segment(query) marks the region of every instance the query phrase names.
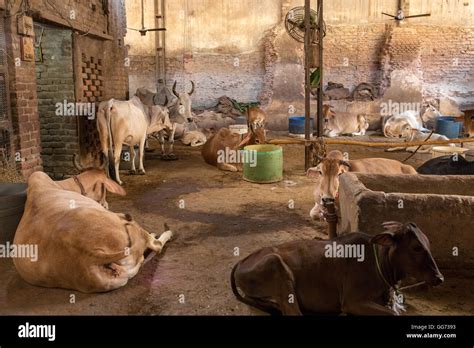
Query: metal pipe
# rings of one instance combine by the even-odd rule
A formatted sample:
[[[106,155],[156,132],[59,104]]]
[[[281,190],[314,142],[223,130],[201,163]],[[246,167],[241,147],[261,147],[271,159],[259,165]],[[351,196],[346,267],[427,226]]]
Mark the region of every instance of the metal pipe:
[[[324,217],[326,221],[328,224],[328,231],[329,239],[331,240],[337,237],[337,227],[338,217],[336,212],[335,201],[333,200],[329,200],[331,201],[324,202],[324,209],[325,207]]]
[[[323,64],[323,38],[324,34],[323,27],[323,0],[318,0],[318,45],[318,58],[319,65],[320,79],[318,88],[317,93],[317,135],[319,138],[323,136],[323,100]]]
[[[312,32],[310,19],[311,9],[310,0],[305,0],[305,14],[304,18],[305,30],[304,49],[305,53],[304,69],[305,79],[305,139],[310,141],[310,117],[311,113],[310,106],[310,96],[311,94],[310,77],[311,45],[311,30]],[[310,147],[306,145],[305,150],[305,171],[307,171],[310,166],[310,153],[311,155]]]

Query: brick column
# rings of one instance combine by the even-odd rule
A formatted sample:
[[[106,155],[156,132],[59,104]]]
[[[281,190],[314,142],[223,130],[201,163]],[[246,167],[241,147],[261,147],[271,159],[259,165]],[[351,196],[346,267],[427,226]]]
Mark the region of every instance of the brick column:
[[[21,60],[21,55],[20,36],[17,32],[17,23],[16,16],[8,18],[5,23],[8,62],[9,82],[11,105],[12,125],[14,132],[13,138],[14,150],[17,154],[19,153],[21,161],[18,162],[18,168],[26,179],[34,172],[42,169],[42,163],[40,155],[41,150],[40,143],[40,129],[36,85],[36,81],[35,62],[29,62]]]

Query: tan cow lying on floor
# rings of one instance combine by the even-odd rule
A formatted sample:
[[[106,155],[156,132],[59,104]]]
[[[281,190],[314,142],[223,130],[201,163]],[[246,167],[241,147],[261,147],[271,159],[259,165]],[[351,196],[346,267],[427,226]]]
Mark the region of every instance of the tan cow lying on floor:
[[[97,202],[78,193],[65,190],[60,183],[54,182],[44,172],[36,172],[28,179],[28,189],[25,210],[14,239],[15,245],[38,245],[38,258],[36,262],[26,258],[14,258],[14,265],[23,279],[31,284],[39,286],[72,289],[88,293],[109,291],[123,286],[136,275],[144,261],[144,253],[149,249],[158,253],[172,236],[172,232],[168,230],[157,239],[155,234],[145,231],[129,215],[117,214],[107,210]]]
[[[344,134],[359,135],[366,135],[366,130],[370,127],[366,117],[361,114],[357,115],[346,112],[337,112],[337,113],[332,110],[332,106],[328,105],[323,105],[324,127],[324,135],[328,137],[336,137]]]
[[[236,172],[238,171],[239,163],[228,163],[224,161],[219,161],[220,153],[232,151],[239,151],[242,146],[256,144],[265,144],[265,129],[261,127],[257,127],[254,131],[250,130],[243,138],[240,134],[233,133],[227,128],[222,128],[215,134],[209,138],[202,148],[201,153],[206,163],[215,166],[220,170]]]
[[[310,213],[311,218],[319,218],[323,212],[323,205],[324,201],[337,199],[339,187],[339,175],[349,171],[356,172],[378,174],[418,174],[412,166],[404,164],[396,160],[381,158],[368,158],[356,160],[344,161],[342,153],[338,150],[334,150],[329,153],[326,158],[320,159],[320,163],[316,166],[308,169],[307,174],[308,177],[314,177],[318,179],[314,192],[315,204]]]

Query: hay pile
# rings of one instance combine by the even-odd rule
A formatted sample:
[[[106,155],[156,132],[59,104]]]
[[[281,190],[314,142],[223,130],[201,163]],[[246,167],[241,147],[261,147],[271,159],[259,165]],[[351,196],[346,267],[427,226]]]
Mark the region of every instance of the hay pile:
[[[9,161],[0,162],[0,183],[23,183],[26,181],[25,180],[21,174],[20,174],[16,168],[16,163],[12,160],[7,160]]]

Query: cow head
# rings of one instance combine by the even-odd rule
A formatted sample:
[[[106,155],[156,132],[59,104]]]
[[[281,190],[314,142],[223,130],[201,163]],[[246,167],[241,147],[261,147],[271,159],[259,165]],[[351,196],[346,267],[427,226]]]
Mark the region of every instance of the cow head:
[[[330,133],[333,128],[334,120],[336,116],[335,112],[333,111],[333,107],[330,105],[323,105],[323,132],[326,136]]]
[[[319,158],[320,162],[317,166],[308,169],[307,174],[308,177],[313,177],[317,178],[321,192],[322,203],[333,200],[333,201],[338,197],[339,183],[339,176],[350,170],[351,166],[348,162],[343,159],[343,154],[339,151],[335,150],[330,152],[326,158]]]
[[[165,98],[165,106],[154,105],[148,107],[149,123],[147,130],[147,134],[152,134],[160,131],[166,128],[173,127],[169,117],[168,100],[169,99]]]
[[[266,131],[264,128],[258,127],[260,128],[254,128],[256,129],[250,128],[249,130],[238,146],[238,148],[242,147],[246,145],[263,144],[267,143],[266,142]]]
[[[402,119],[389,119],[385,125],[384,126],[383,130],[385,137],[404,138],[403,133],[405,129],[405,133],[406,132],[408,128],[407,127],[411,128],[410,124],[406,121]]]
[[[400,131],[399,138],[402,138],[406,140],[407,141],[412,141],[416,133],[420,131],[418,130],[413,128],[407,123],[405,124],[404,124]]]
[[[191,109],[192,104],[191,97],[195,90],[195,85],[193,81],[191,81],[191,86],[192,84],[191,91],[188,93],[182,93],[180,94],[176,92],[177,81],[175,81],[172,90],[173,94],[178,98],[177,102],[175,105],[176,109],[177,107],[178,114],[185,118],[186,122],[192,122],[193,120]]]
[[[106,200],[106,192],[108,191],[122,196],[126,195],[125,190],[113,180],[107,177],[104,171],[105,167],[105,162],[102,157],[102,164],[98,167],[85,167],[79,163],[77,154],[75,154],[73,161],[74,165],[81,173],[75,177],[70,179],[64,180],[63,183],[67,181],[69,185],[67,187],[73,187],[75,191],[101,204],[104,208],[108,209],[108,204]]]
[[[432,256],[430,250],[430,242],[426,235],[413,223],[404,224],[397,222],[386,222],[382,225],[386,231],[371,238],[370,243],[377,244],[389,248],[388,252],[389,262],[393,269],[391,270],[394,275],[396,281],[410,277],[414,278],[418,281],[423,281],[432,286],[439,285],[444,281],[444,277],[440,272],[435,261]]]
[[[430,104],[428,104],[425,109],[421,117],[424,124],[425,123],[426,125],[427,122],[436,120],[443,115],[436,109],[436,107]]]

